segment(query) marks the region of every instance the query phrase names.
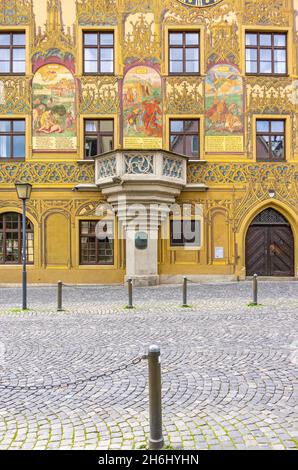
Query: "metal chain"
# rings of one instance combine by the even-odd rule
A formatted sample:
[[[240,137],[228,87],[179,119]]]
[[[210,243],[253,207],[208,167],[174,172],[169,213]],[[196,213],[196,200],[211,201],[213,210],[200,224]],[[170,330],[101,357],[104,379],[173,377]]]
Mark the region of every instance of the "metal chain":
[[[133,366],[135,366],[142,362],[144,359],[148,359],[146,355],[142,355],[133,359],[133,360],[126,364],[124,364],[114,369],[106,371],[98,375],[89,377],[90,378],[82,379],[75,381],[69,382],[52,385],[42,385],[22,386],[16,385],[16,386],[0,384],[0,389],[13,390],[43,390],[59,388],[73,386],[81,385],[88,382],[95,382],[101,378],[108,377],[119,372],[126,370]]]

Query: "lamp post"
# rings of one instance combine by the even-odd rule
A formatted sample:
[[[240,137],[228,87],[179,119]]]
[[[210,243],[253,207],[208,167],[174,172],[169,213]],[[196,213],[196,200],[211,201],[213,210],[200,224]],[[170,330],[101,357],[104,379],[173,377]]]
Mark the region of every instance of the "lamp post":
[[[16,189],[18,197],[22,202],[22,264],[23,268],[22,273],[22,309],[25,310],[27,309],[27,277],[26,266],[27,262],[26,251],[26,201],[30,199],[32,189],[32,185],[28,183],[24,183],[20,182],[15,184]]]

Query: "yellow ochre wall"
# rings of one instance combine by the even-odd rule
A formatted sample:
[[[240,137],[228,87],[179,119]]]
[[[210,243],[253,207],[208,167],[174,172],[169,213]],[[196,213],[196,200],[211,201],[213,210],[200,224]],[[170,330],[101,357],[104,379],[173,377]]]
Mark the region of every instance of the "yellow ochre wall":
[[[132,65],[145,65],[158,71],[162,79],[162,144],[164,149],[169,150],[169,118],[200,118],[201,158],[205,163],[189,162],[188,167],[188,187],[180,196],[178,203],[199,204],[203,207],[203,244],[200,250],[170,249],[168,240],[159,240],[159,271],[164,277],[183,274],[245,277],[245,238],[250,222],[263,208],[273,207],[280,211],[292,225],[295,241],[295,269],[298,276],[298,196],[297,57],[297,0],[222,0],[212,7],[198,8],[184,5],[178,0],[21,0],[11,1],[1,0],[0,5],[0,31],[26,31],[26,75],[21,77],[0,76],[0,118],[26,118],[26,162],[0,161],[0,212],[22,211],[13,185],[16,180],[29,181],[34,187],[28,207],[28,216],[34,225],[34,265],[28,267],[30,282],[51,283],[60,280],[71,283],[123,283],[125,272],[125,253],[123,241],[115,241],[115,266],[80,266],[78,228],[80,220],[95,219],[96,208],[103,200],[101,193],[95,190],[72,191],[76,185],[94,185],[94,163],[84,161],[83,118],[109,117],[115,119],[115,147],[123,148],[121,91],[124,77]],[[32,81],[39,68],[49,64],[61,64],[71,71],[75,81],[75,135],[70,148],[34,149]],[[243,130],[235,141],[231,134],[226,138],[229,150],[213,152],[205,135],[206,93],[209,71],[215,66],[226,66],[235,71],[243,86],[242,101]],[[246,30],[285,31],[288,35],[288,77],[245,76],[245,34]],[[201,75],[178,77],[168,75],[168,30],[201,30]],[[84,76],[82,68],[82,32],[103,29],[115,31],[115,76]],[[287,129],[287,162],[271,164],[256,162],[255,125],[257,117],[273,117],[285,118]],[[0,283],[20,283],[21,266],[0,266]],[[224,259],[215,259],[215,247],[224,247]],[[196,190],[197,184],[206,184],[206,192]],[[275,199],[269,199],[269,189],[275,189]]]

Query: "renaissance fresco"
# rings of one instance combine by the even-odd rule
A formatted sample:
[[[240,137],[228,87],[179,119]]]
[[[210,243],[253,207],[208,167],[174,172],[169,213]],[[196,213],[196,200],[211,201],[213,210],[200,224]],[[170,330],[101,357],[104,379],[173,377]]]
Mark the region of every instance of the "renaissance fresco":
[[[62,150],[76,150],[77,145],[76,130],[76,96],[75,81],[70,71],[65,67],[59,64],[49,64],[42,67],[36,72],[33,82],[33,150],[42,150],[47,151]]]
[[[150,67],[144,66],[139,66],[131,69],[127,74],[124,80],[123,89],[123,126],[124,148],[162,148],[162,116],[161,93],[161,80],[160,76],[156,70]]]
[[[232,65],[217,65],[211,68],[206,77],[206,107],[205,118],[206,140],[206,151],[215,152],[227,151],[234,152],[243,152],[243,136],[244,132],[243,111],[243,84],[242,79],[237,69]]]

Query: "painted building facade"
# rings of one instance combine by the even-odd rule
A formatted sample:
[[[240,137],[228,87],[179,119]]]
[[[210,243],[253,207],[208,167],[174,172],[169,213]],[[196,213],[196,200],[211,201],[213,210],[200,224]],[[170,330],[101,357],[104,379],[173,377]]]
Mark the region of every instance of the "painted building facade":
[[[33,190],[28,206],[28,261],[29,281],[33,283],[69,282],[76,283],[120,283],[128,276],[143,284],[177,281],[185,274],[199,279],[211,276],[242,279],[255,272],[264,276],[298,276],[298,171],[297,2],[292,0],[83,0],[0,0],[0,283],[20,282],[21,237],[20,206],[14,186],[16,181],[31,182]],[[182,221],[190,227],[193,238],[186,238]],[[139,217],[137,229],[130,225],[137,212]],[[140,215],[138,204],[148,211]],[[97,238],[98,226],[105,235]]]

